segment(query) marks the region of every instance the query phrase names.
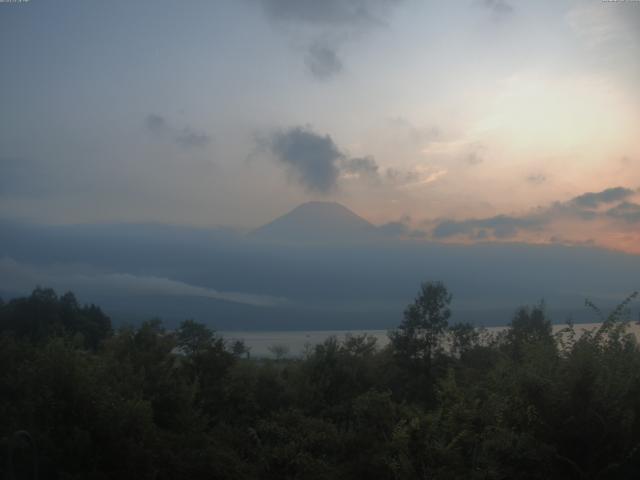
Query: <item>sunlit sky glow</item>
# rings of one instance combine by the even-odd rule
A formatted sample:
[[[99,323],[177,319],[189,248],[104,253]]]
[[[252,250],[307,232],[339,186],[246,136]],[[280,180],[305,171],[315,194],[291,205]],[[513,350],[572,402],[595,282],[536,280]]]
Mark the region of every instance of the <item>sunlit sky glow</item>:
[[[454,2],[406,0],[303,0],[135,1],[35,1],[0,4],[0,217],[47,223],[156,222],[204,226],[224,225],[252,229],[308,200],[337,200],[374,223],[401,222],[427,239],[452,242],[509,241],[598,245],[640,253],[640,2],[473,0]],[[589,203],[575,200],[585,193],[618,189],[618,194]]]

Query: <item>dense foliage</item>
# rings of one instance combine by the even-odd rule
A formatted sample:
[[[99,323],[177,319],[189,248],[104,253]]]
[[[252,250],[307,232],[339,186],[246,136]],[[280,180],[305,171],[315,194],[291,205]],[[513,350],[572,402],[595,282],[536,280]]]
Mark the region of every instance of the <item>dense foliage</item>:
[[[157,319],[113,332],[108,318],[96,306],[80,307],[71,293],[58,297],[52,290],[36,289],[31,296],[0,303],[0,446],[4,458],[0,466],[8,478],[29,478],[35,465],[41,478],[80,479],[375,479],[640,478],[640,352],[634,336],[627,333],[624,318],[626,303],[607,316],[598,330],[578,336],[572,325],[554,337],[543,305],[519,309],[505,332],[491,336],[468,325],[449,325],[451,296],[441,283],[426,283],[405,313],[403,322],[391,333],[389,346],[379,349],[371,336],[331,338],[295,359],[274,348],[275,359],[252,359],[242,342],[229,343],[202,324],[186,320],[177,331],[167,331]]]

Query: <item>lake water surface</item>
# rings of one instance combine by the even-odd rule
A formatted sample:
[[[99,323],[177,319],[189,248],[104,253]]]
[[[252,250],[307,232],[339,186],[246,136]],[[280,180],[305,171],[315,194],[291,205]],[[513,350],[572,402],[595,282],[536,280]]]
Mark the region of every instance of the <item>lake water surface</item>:
[[[342,339],[348,334],[355,335],[367,334],[376,338],[378,347],[384,347],[389,341],[386,330],[332,330],[330,331],[251,331],[247,332],[229,331],[218,332],[226,339],[242,339],[249,348],[252,356],[257,357],[272,357],[273,353],[268,349],[273,346],[285,347],[288,351],[288,356],[299,356],[308,348],[323,342],[332,335]],[[578,334],[588,330],[592,330],[597,328],[602,324],[596,323],[576,324],[575,329]],[[635,334],[640,341],[640,325],[633,323],[629,323],[629,331]],[[497,333],[508,328],[501,325],[501,327],[486,327],[488,333]],[[566,327],[566,325],[561,324],[553,326],[554,333]]]

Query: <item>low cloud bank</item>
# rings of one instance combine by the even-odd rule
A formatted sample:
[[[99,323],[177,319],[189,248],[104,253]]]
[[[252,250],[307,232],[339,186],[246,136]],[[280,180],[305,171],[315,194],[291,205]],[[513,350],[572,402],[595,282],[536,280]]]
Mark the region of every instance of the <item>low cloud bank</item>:
[[[38,285],[52,287],[61,291],[69,290],[90,296],[95,294],[116,296],[147,295],[200,297],[262,307],[274,307],[286,304],[287,300],[280,297],[240,292],[218,291],[214,289],[197,286],[163,277],[134,275],[129,273],[110,273],[100,272],[85,266],[67,265],[56,265],[44,267],[20,263],[9,257],[2,257],[0,261],[0,290],[16,293],[27,293]]]
[[[506,239],[515,238],[519,233],[534,232],[542,232],[553,224],[566,224],[573,223],[589,224],[597,222],[617,221],[640,228],[640,204],[633,202],[634,197],[638,197],[639,192],[630,188],[614,187],[597,192],[588,192],[573,198],[565,202],[557,202],[521,215],[500,215],[484,218],[459,220],[445,219],[438,222],[432,231],[432,236],[437,239],[447,239],[456,237],[470,240],[499,239]]]

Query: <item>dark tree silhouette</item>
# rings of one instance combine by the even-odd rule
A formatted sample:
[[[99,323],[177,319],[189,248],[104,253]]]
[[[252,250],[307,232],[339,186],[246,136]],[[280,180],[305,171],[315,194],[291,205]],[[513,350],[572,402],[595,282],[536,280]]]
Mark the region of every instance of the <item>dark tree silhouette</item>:
[[[330,337],[323,343],[307,348],[302,356],[246,358],[243,342],[228,342],[206,325],[185,320],[176,331],[167,330],[158,318],[112,332],[99,307],[81,307],[72,293],[59,296],[49,289],[36,289],[32,295],[0,304],[0,478],[30,478],[37,469],[41,478],[151,480],[186,479],[384,479],[533,479],[640,478],[640,348],[627,323],[635,293],[607,315],[599,311],[604,322],[592,331],[577,331],[572,324],[555,336],[542,305],[517,309],[507,329],[494,335],[461,323],[448,328],[451,296],[442,283],[424,283],[386,347],[378,348],[373,336]]]
[[[453,297],[442,282],[426,282],[421,285],[419,293],[412,304],[405,309],[404,319],[397,330],[391,332],[390,337],[396,356],[405,362],[429,365],[434,354],[447,327],[451,312],[449,306]]]

